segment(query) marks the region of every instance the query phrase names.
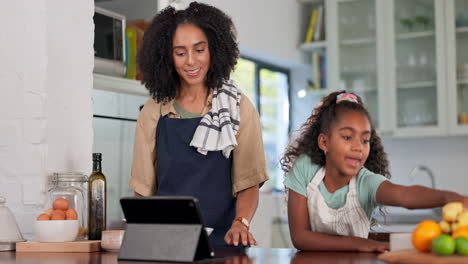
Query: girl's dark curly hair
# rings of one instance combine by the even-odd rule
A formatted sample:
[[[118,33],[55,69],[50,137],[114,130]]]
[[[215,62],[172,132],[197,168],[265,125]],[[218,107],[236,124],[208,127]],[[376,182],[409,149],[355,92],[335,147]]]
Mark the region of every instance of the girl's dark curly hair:
[[[389,163],[380,138],[377,134],[371,120],[369,112],[363,105],[361,98],[357,95],[358,103],[347,101],[342,101],[336,104],[337,96],[346,91],[336,91],[323,98],[318,106],[313,110],[312,114],[300,128],[300,134],[298,138],[288,146],[280,161],[283,171],[287,173],[290,169],[295,159],[303,154],[309,156],[314,163],[324,167],[326,159],[324,152],[318,147],[318,138],[320,133],[329,133],[332,123],[336,121],[341,113],[345,111],[356,111],[366,115],[371,125],[370,152],[367,160],[364,166],[371,171],[385,176],[390,179]]]
[[[176,10],[170,6],[166,8],[156,15],[144,35],[143,41],[139,52],[137,58],[139,68],[143,75],[142,82],[149,91],[151,96],[159,102],[172,100],[176,95],[176,91],[180,84],[180,80],[173,63],[172,51],[173,37],[178,26],[182,24],[193,24],[202,30],[205,34],[208,40],[211,64],[206,77],[206,84],[208,88],[213,89],[221,87],[225,80],[228,80],[239,56],[239,52],[236,35],[235,28],[231,19],[222,11],[212,6],[195,2],[193,2],[184,10]]]

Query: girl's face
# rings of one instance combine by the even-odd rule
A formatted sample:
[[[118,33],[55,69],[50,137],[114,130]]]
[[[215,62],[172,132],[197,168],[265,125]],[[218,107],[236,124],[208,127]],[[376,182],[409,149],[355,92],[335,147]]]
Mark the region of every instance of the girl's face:
[[[368,117],[364,114],[356,111],[342,111],[339,115],[337,120],[332,123],[328,135],[322,134],[319,135],[319,146],[326,154],[326,169],[333,173],[343,176],[355,176],[364,165],[368,157],[370,149],[371,127]]]
[[[172,55],[174,63],[174,66],[178,74],[183,85],[196,85],[203,84],[210,65],[210,55],[207,37],[201,29],[192,24],[180,24],[177,28],[173,38]]]

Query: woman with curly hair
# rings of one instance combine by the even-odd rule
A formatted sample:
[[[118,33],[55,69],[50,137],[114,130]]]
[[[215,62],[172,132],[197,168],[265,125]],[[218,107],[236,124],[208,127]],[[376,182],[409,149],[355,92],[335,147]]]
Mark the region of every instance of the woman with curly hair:
[[[250,101],[240,91],[230,78],[230,74],[236,65],[239,54],[234,25],[229,17],[217,8],[204,4],[192,2],[185,10],[176,10],[170,6],[158,13],[145,33],[141,49],[138,55],[138,63],[143,76],[142,82],[149,91],[152,97],[144,106],[139,116],[136,130],[130,186],[137,196],[149,196],[153,195],[170,196],[180,195],[196,197],[199,201],[204,219],[208,227],[215,228],[210,238],[215,245],[255,245],[256,241],[249,231],[249,223],[253,217],[258,204],[260,186],[268,179],[261,133],[261,128],[258,114]]]
[[[468,198],[453,192],[436,190],[420,186],[402,186],[390,182],[389,163],[380,138],[372,124],[370,116],[359,97],[354,94],[343,91],[336,91],[323,98],[319,105],[301,128],[301,133],[296,141],[288,146],[280,164],[285,172],[285,185],[288,190],[288,211],[289,225],[292,241],[296,248],[302,250],[356,251],[381,252],[389,249],[388,244],[367,239],[373,210],[380,205],[401,206],[409,209],[439,207],[451,201],[462,201],[468,207]]]

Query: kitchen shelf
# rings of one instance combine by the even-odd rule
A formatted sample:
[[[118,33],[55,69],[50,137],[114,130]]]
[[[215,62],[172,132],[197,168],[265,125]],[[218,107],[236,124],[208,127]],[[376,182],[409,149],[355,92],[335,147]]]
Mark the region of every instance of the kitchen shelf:
[[[338,3],[346,3],[357,2],[361,0],[337,0]]]
[[[396,86],[400,89],[407,89],[418,88],[433,87],[437,85],[436,81],[419,81],[421,82],[417,82],[401,83]]]
[[[364,70],[340,70],[340,74],[342,75],[351,76],[356,75],[363,76],[368,78],[376,75],[376,71],[374,70],[375,68],[372,70],[368,70],[370,71]]]
[[[459,33],[468,33],[468,27],[458,27],[457,29],[456,27],[456,32]]]
[[[320,52],[324,52],[324,49],[326,49],[327,43],[326,41],[315,41],[317,42],[304,43],[300,45],[300,49],[303,51],[307,52],[311,52],[315,51]]]
[[[349,39],[340,41],[340,44],[345,46],[356,45],[370,44],[374,44],[376,43],[376,39],[374,38],[360,38],[358,39]]]
[[[377,88],[365,87],[367,88],[355,88],[351,89],[353,91],[351,92],[360,93],[376,93],[378,92]]]
[[[124,78],[105,75],[101,74],[93,73],[93,88],[99,90],[111,91],[112,92],[129,94],[136,95],[145,96],[149,96],[149,92],[140,82],[140,81],[129,79]]]
[[[403,33],[397,34],[396,39],[399,40],[405,40],[409,39],[422,38],[431,37],[435,35],[435,32],[433,31],[426,31],[424,32],[419,32]]]
[[[331,91],[332,93],[331,89],[325,88],[304,88],[306,89],[302,89],[296,93],[299,98],[304,98],[304,97],[312,95],[316,95],[322,97],[328,95]]]
[[[301,4],[314,3],[323,3],[323,0],[297,0],[297,2]]]

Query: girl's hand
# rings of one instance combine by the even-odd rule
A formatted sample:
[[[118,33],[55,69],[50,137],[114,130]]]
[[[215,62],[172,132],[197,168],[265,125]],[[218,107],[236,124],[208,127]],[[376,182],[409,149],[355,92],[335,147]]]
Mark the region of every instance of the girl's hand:
[[[251,245],[257,245],[257,243],[253,236],[243,224],[239,221],[234,221],[231,227],[226,234],[224,238],[226,244],[231,245],[238,246],[240,241],[244,246]]]
[[[465,211],[468,210],[468,196],[464,196],[462,201],[463,205]]]
[[[389,251],[389,243],[380,242],[368,239],[365,241],[363,241],[362,245],[358,245],[358,251],[363,252],[377,252],[382,253],[388,251]]]

